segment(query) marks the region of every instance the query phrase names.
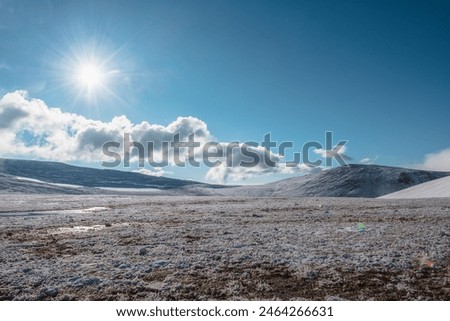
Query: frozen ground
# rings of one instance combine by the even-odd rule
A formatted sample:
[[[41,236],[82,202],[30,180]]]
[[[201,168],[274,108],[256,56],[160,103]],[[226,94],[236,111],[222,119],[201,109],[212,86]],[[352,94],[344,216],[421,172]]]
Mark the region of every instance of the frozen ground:
[[[419,200],[398,200],[331,198],[248,198],[79,195],[42,195],[2,194],[0,200],[0,300],[207,300],[212,299],[253,300],[304,300],[344,299],[351,300],[450,300],[450,198]],[[358,231],[358,223],[365,223],[366,231]]]

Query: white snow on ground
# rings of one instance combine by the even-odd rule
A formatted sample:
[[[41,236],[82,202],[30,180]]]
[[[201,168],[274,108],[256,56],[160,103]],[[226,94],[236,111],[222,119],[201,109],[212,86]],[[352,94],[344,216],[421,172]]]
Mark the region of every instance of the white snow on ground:
[[[49,234],[56,234],[75,233],[82,233],[92,231],[100,230],[106,227],[104,226],[106,225],[94,225],[92,226],[82,226],[66,227],[56,228],[58,229],[48,231]]]
[[[126,188],[106,187],[96,187],[97,189],[109,191],[120,192],[135,192],[140,193],[138,192],[145,193],[159,193],[163,192],[162,190],[154,188]]]
[[[54,215],[63,214],[91,214],[99,212],[103,212],[109,210],[109,208],[107,207],[92,207],[90,208],[81,209],[61,210],[53,210],[33,211],[29,211],[7,212],[1,212],[0,210],[0,217],[22,216],[26,217],[27,216]]]
[[[82,208],[81,213],[88,213],[101,212],[106,211],[110,208],[104,207],[92,207],[90,208],[83,209]]]
[[[450,197],[450,176],[442,178],[427,182],[405,189],[380,197],[384,199],[399,199],[403,198],[407,199],[416,198],[429,198]]]
[[[16,176],[15,178],[18,180],[22,181],[26,181],[38,183],[47,183],[40,180],[36,179],[35,179],[24,177]]]
[[[15,178],[20,181],[25,181],[37,183],[44,184],[61,187],[76,188],[84,188],[83,186],[79,185],[71,184],[53,183],[40,180],[26,177],[16,176]]]
[[[48,184],[60,187],[77,188],[84,188],[83,186],[79,185],[70,184],[54,183],[46,183]]]

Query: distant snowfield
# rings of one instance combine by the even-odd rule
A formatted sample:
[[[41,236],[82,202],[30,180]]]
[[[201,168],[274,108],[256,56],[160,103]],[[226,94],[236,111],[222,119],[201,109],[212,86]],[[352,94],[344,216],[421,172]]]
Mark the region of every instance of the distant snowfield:
[[[26,211],[10,212],[12,211],[6,212],[1,212],[0,210],[0,218],[3,217],[32,216],[50,215],[67,214],[91,214],[99,212],[101,212],[109,210],[109,208],[105,207],[93,207],[89,208],[81,209],[57,210],[53,210],[33,211]]]
[[[145,193],[159,193],[163,192],[162,190],[154,188],[126,188],[106,187],[95,187],[98,189],[107,191],[122,192],[135,192],[140,193],[138,192]]]
[[[22,181],[26,181],[38,183],[47,183],[40,180],[30,178],[26,177],[15,176],[17,177],[14,177],[18,180]]]
[[[94,187],[100,190],[116,192],[133,193],[148,193],[153,194],[162,193],[163,191],[159,189],[155,188],[129,188],[123,187],[125,188],[115,187]],[[80,185],[70,184],[54,183],[26,177],[16,176],[15,178],[20,181],[30,182],[34,183],[50,185],[50,186],[65,187],[69,188],[82,189],[86,187]]]
[[[76,188],[84,188],[83,186],[71,184],[53,183],[31,178],[16,176],[15,178],[20,181],[25,181],[37,183],[44,184],[61,187]]]
[[[387,199],[399,199],[403,198],[407,199],[418,198],[431,198],[450,197],[450,176],[442,178],[427,182],[402,190],[380,197],[378,198]]]

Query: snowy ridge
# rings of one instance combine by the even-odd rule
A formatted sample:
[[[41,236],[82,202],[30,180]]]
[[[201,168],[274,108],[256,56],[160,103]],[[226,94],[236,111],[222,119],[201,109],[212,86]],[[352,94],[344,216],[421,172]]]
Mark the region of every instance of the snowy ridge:
[[[67,186],[60,186],[63,184],[57,184],[47,183],[39,180],[31,179],[25,179],[22,177],[18,177],[11,175],[4,174],[0,172],[0,193],[18,192],[19,193],[44,194],[78,194],[95,193],[95,190],[93,189],[81,187]]]
[[[4,159],[0,159],[0,193],[14,192],[40,194],[56,193],[67,194],[119,194],[123,193],[134,194],[182,195],[270,197],[274,196],[281,197],[360,197],[375,198],[402,190],[423,183],[448,176],[450,172],[436,172],[383,166],[373,165],[351,165],[325,170],[319,173],[286,179],[265,185],[237,187],[233,186],[215,185],[192,181],[145,175],[133,172],[89,168],[73,166],[61,163],[51,162]]]
[[[438,179],[420,184],[409,188],[380,197],[384,199],[400,199],[433,198],[450,197],[450,177],[445,177]]]
[[[0,192],[6,192],[55,193],[67,193],[71,194],[88,193],[98,193],[103,192],[98,188],[141,189],[151,189],[172,190],[183,189],[187,187],[196,186],[215,188],[225,186],[211,185],[193,181],[151,176],[141,174],[133,172],[105,169],[98,169],[74,166],[56,162],[37,161],[10,159],[0,159]]]
[[[384,166],[372,165],[360,165],[352,164],[350,165],[326,170],[319,173],[298,177],[291,178],[268,184],[259,186],[248,186],[222,191],[226,195],[232,194],[237,195],[261,197],[277,196],[314,197],[362,197],[373,198],[398,191],[412,186],[450,175],[448,172],[438,172],[418,170]]]

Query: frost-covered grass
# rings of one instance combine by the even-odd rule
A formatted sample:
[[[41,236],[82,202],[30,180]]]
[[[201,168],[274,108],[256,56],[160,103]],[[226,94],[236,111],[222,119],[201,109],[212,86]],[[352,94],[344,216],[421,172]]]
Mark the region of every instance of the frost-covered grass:
[[[348,299],[353,300],[450,300],[450,199],[397,200],[333,198],[258,198],[127,196],[85,195],[81,196],[0,194],[0,212],[9,214],[0,216],[0,298],[6,300],[87,300],[185,300],[229,299],[234,300],[300,300]],[[366,228],[363,232],[358,231],[358,223],[363,223]]]

